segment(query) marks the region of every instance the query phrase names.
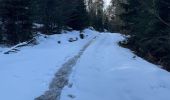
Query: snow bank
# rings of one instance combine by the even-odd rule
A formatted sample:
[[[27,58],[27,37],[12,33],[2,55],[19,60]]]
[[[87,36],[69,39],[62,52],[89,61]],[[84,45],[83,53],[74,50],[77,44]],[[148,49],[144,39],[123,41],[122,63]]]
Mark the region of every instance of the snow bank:
[[[148,62],[144,60],[139,57],[134,58],[134,54],[129,50],[121,47],[116,43],[124,38],[121,35],[116,33],[114,34],[106,33],[102,33],[96,40],[84,53],[75,67],[70,77],[69,85],[64,88],[62,95],[61,100],[73,100],[71,99],[78,100],[170,100],[170,73],[164,70],[159,68],[155,65]]]
[[[59,35],[55,35],[47,36],[42,35],[36,40],[40,43],[39,44],[34,46],[27,46],[19,48],[20,51],[16,53],[10,54],[3,54],[3,52],[0,52],[0,80],[1,78],[0,87],[0,100],[33,100],[37,97],[44,93],[48,88],[49,84],[52,80],[54,75],[63,63],[78,53],[85,44],[89,41],[95,36],[94,31],[88,30],[89,29],[85,30],[85,34],[88,35],[84,40],[78,39],[80,40],[71,43],[67,41],[70,38],[74,38],[79,37],[79,32],[75,31],[69,32]],[[0,48],[0,51],[6,51],[2,48]],[[60,45],[57,41],[61,41]],[[6,49],[7,50],[11,48]]]

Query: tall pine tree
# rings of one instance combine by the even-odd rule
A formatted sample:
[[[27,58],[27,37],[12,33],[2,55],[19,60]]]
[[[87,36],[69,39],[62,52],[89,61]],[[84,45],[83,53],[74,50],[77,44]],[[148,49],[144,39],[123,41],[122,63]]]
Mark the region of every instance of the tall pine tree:
[[[169,63],[170,57],[170,29],[169,22],[170,16],[169,12],[170,10],[169,5],[170,7],[170,1],[168,0],[141,0],[143,1],[135,0],[126,0],[129,2],[125,4],[121,4],[121,5],[125,10],[126,11],[119,16],[122,20],[124,24],[122,27],[123,30],[125,30],[125,33],[131,35],[127,40],[127,46],[134,50],[138,55],[142,56],[150,61],[164,66],[165,69],[170,70],[170,61]]]
[[[71,13],[68,20],[67,21],[67,25],[73,29],[76,30],[82,30],[88,26],[88,19],[87,12],[84,0],[75,0],[75,6],[74,4],[75,8],[71,11]]]
[[[33,35],[32,30],[31,9],[30,11],[31,0],[1,0],[0,3],[0,11],[1,25],[1,34],[3,34],[3,38],[6,38],[6,42],[10,43],[11,44],[15,44],[21,42],[26,41],[32,38]]]
[[[36,8],[34,12],[36,16],[35,17],[36,22],[44,25],[42,32],[43,30],[43,33],[47,34],[51,34],[60,33],[60,32],[62,28],[63,24],[62,20],[63,21],[64,16],[62,16],[62,11],[63,13],[62,6],[62,0],[36,0],[35,5],[34,3],[34,7],[38,8],[37,9]]]

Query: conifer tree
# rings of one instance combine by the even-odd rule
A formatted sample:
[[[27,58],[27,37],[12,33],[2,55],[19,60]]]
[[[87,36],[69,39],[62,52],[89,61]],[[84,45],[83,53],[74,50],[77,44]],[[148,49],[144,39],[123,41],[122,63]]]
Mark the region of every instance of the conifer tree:
[[[142,56],[150,61],[164,66],[165,69],[170,70],[170,61],[169,63],[170,57],[170,25],[169,27],[170,19],[170,12],[169,14],[170,8],[169,9],[170,4],[170,0],[141,0],[143,1],[135,0],[126,0],[129,2],[125,4],[121,4],[122,6],[125,10],[125,12],[120,15],[121,18],[124,23],[122,27],[122,29],[126,30],[125,32],[130,35],[132,35],[127,39],[127,43],[128,47],[129,47],[135,51],[141,56]]]
[[[0,15],[2,24],[1,31],[2,33],[0,34],[5,34],[2,36],[7,36],[4,38],[7,38],[7,42],[11,44],[17,44],[15,43],[26,41],[32,38],[33,34],[32,33],[32,24],[31,15],[30,6],[31,0],[1,0],[0,3]]]
[[[75,2],[76,2],[74,6],[76,7],[72,10],[68,20],[67,23],[68,26],[75,30],[82,30],[88,26],[88,21],[87,12],[84,0],[75,0]]]
[[[88,13],[90,26],[91,26],[95,29],[99,31],[104,31],[104,9],[103,11],[104,7],[104,3],[103,0],[88,0],[88,8],[87,6],[88,10]]]
[[[57,0],[37,0],[36,7],[38,8],[35,10],[36,16],[37,20],[38,18],[38,23],[40,23],[44,25],[43,29],[43,33],[47,34],[51,34],[60,33],[60,32],[62,28],[62,26],[63,22],[62,24],[63,18],[65,16],[62,16],[62,12],[63,12],[62,8],[63,4],[62,6],[62,0],[61,1]]]

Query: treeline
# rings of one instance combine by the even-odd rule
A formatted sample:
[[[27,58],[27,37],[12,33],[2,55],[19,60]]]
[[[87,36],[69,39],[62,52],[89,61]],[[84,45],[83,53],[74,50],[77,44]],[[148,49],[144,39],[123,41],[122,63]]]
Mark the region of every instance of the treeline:
[[[116,18],[115,15],[115,7],[114,3],[111,3],[110,1],[110,5],[107,5],[107,7],[105,7],[104,2],[104,0],[86,0],[87,2],[87,7],[89,19],[89,26],[91,26],[96,30],[102,32],[104,31],[117,32],[119,31],[119,27],[116,26],[118,26],[115,21],[116,21],[115,18]]]
[[[149,60],[150,61],[158,64],[164,66],[164,68],[170,71],[170,0],[111,0],[111,5],[104,9],[104,4],[103,0],[0,0],[0,44],[7,44],[14,45],[21,42],[27,41],[31,39],[39,32],[46,34],[60,34],[62,30],[83,30],[83,29],[91,26],[98,31],[103,31],[120,32],[124,34],[129,35],[126,41],[120,44],[133,50],[137,54]]]
[[[105,28],[106,30],[109,25],[108,24],[108,19],[105,10],[103,10],[104,4],[103,0],[0,0],[0,44],[7,44],[14,45],[18,43],[32,39],[36,34],[39,31],[44,34],[60,34],[62,30],[83,30],[83,29],[91,26],[95,29],[99,31],[104,31]]]
[[[12,45],[25,41],[32,39],[35,34],[39,31],[40,31],[45,34],[58,34],[62,31],[60,30],[66,29],[81,30],[87,27],[89,22],[88,21],[88,15],[85,4],[84,0],[0,0],[0,43],[4,43]]]
[[[119,28],[121,32],[127,35],[131,35],[127,38],[127,41],[124,41],[122,44],[127,47],[133,50],[137,54],[149,60],[150,61],[160,65],[164,66],[164,68],[170,71],[170,0],[112,0],[112,3],[117,5],[115,6],[117,6],[115,15],[117,20],[116,21]]]

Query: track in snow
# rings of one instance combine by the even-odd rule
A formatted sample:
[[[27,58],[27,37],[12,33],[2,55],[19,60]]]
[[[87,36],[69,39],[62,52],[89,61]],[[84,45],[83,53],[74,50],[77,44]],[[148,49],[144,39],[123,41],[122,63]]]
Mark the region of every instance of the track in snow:
[[[170,100],[170,74],[154,65],[138,57],[133,58],[134,54],[127,49],[121,47],[116,43],[124,38],[119,34],[110,34],[105,33],[100,35],[86,50],[81,57],[77,63],[74,67],[70,79],[69,83],[72,84],[72,88],[68,86],[63,89],[62,93],[61,100]]]
[[[70,73],[72,72],[72,68],[73,68],[77,61],[81,56],[83,53],[88,47],[96,38],[96,37],[94,38],[82,48],[78,54],[71,58],[65,63],[62,66],[60,70],[59,68],[59,70],[55,75],[55,76],[50,84],[49,89],[48,91],[47,91],[42,95],[34,99],[37,100],[60,100],[60,98],[61,92],[64,87],[64,86],[68,85],[69,77]]]

